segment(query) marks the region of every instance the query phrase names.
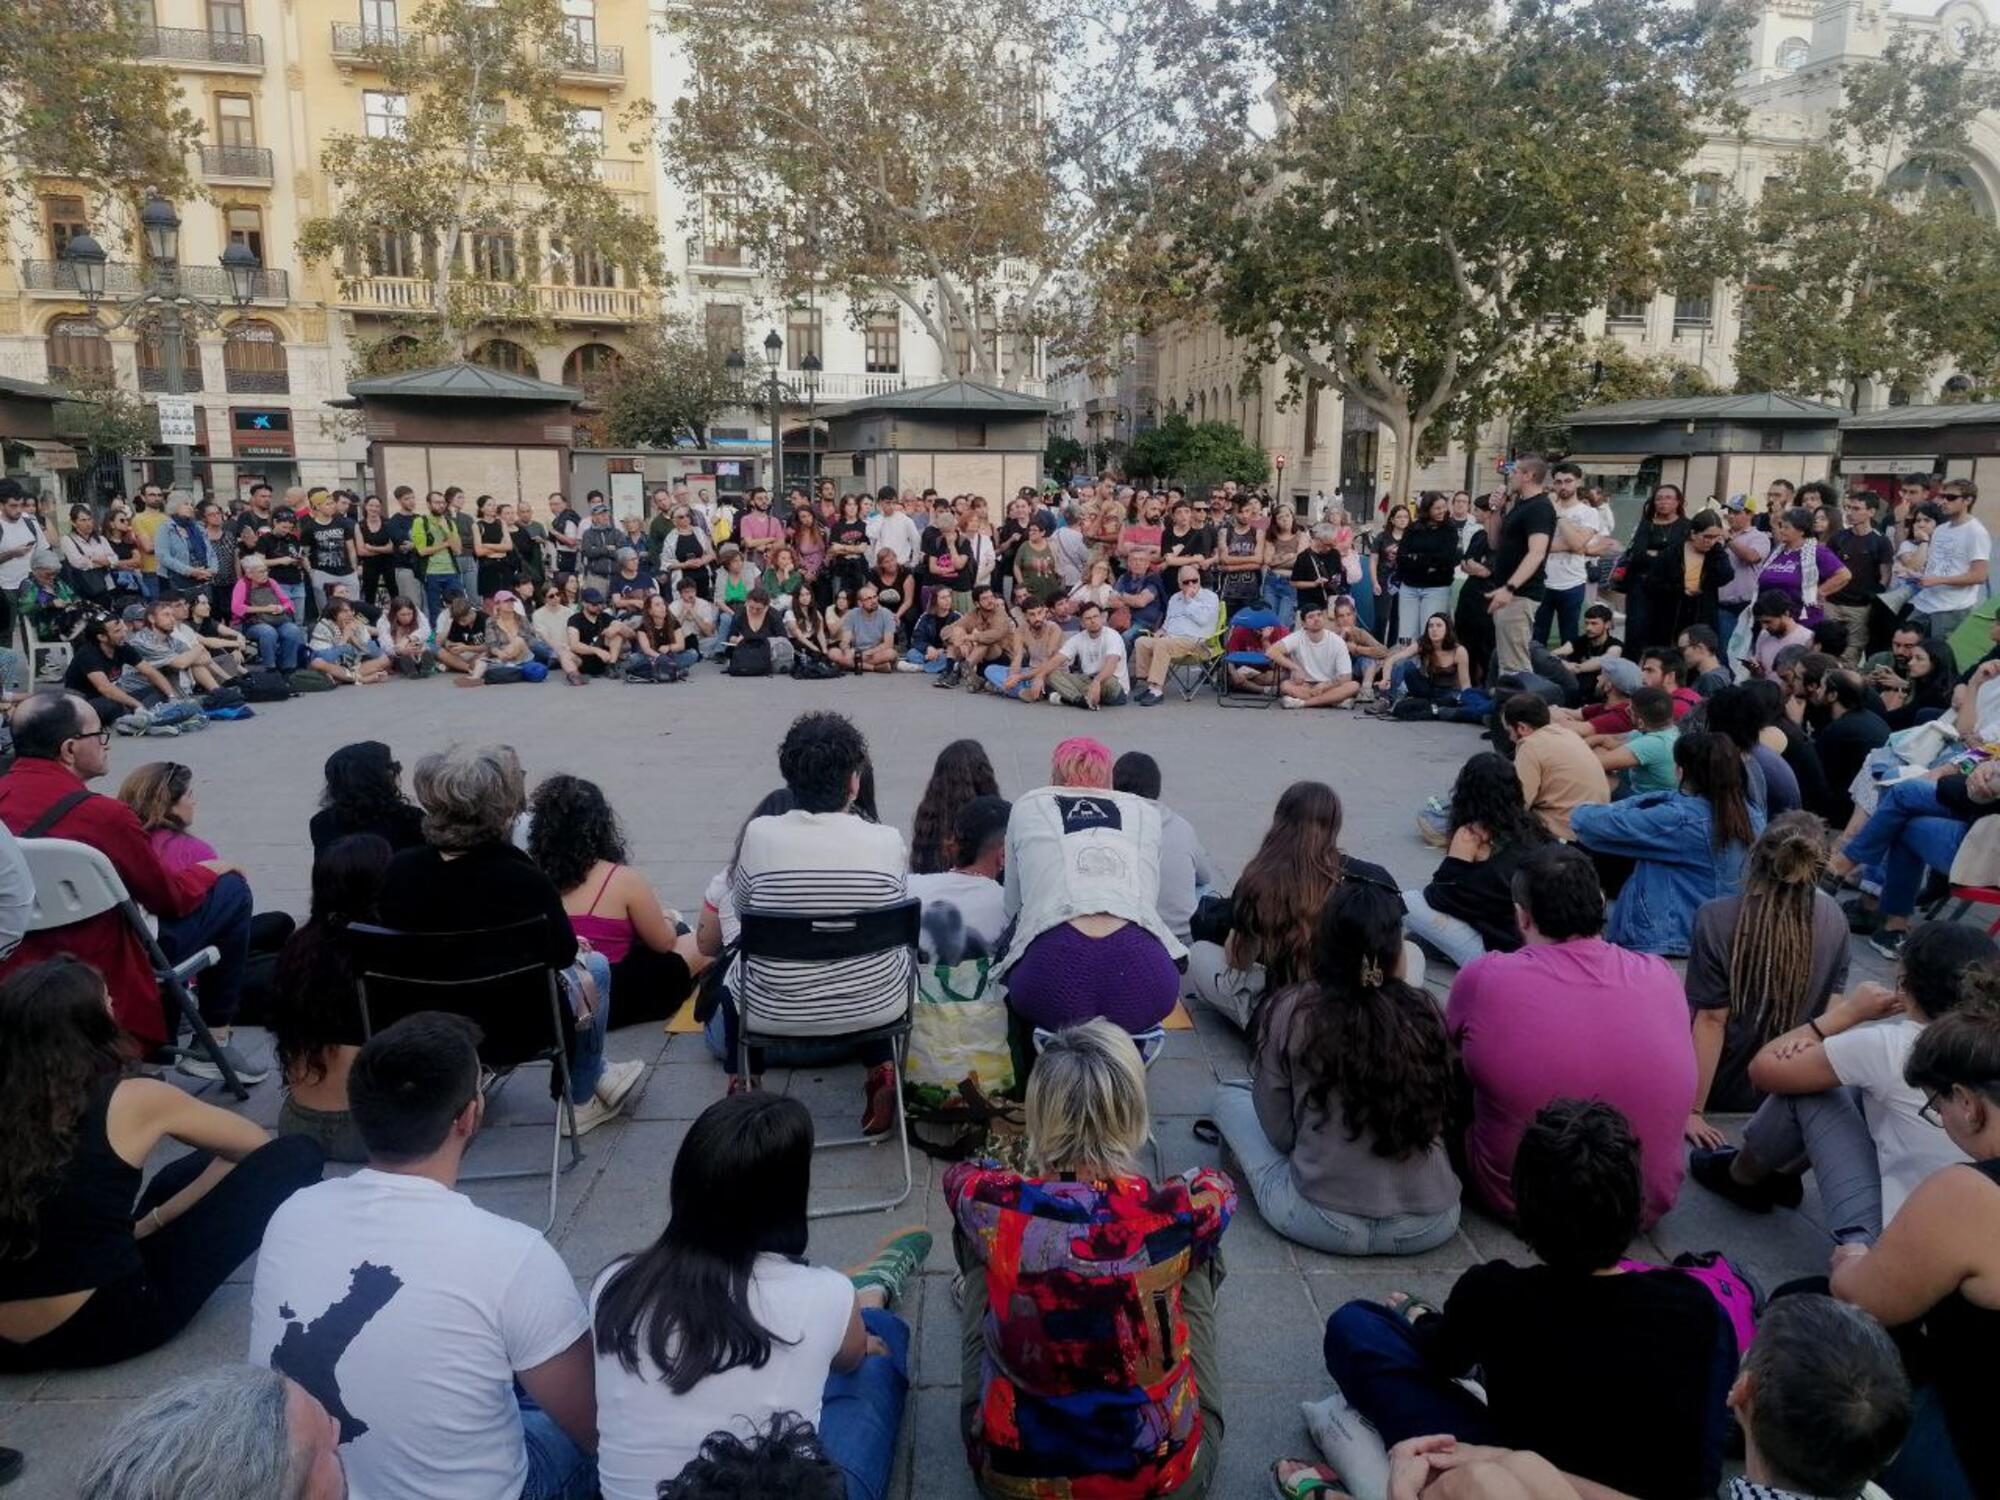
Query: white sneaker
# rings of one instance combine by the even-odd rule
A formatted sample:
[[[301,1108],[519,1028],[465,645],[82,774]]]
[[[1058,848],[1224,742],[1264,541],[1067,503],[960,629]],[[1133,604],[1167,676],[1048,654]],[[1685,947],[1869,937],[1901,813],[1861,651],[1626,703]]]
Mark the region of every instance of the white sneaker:
[[[1289,695],[1281,696],[1281,708],[1289,710],[1303,709],[1307,706],[1303,700]]]
[[[573,1107],[573,1126],[566,1117],[563,1133],[566,1137],[578,1137],[587,1134],[599,1126],[619,1116],[620,1111],[594,1095],[591,1099],[582,1104]]]
[[[1060,694],[1053,691],[1048,691],[1045,696],[1046,702],[1055,706],[1063,706],[1067,700]]]
[[[921,665],[907,660],[899,659],[895,664],[895,671],[902,673],[920,673],[924,670]]]
[[[622,1109],[644,1076],[645,1064],[639,1060],[608,1064],[595,1088],[594,1097],[615,1111]]]

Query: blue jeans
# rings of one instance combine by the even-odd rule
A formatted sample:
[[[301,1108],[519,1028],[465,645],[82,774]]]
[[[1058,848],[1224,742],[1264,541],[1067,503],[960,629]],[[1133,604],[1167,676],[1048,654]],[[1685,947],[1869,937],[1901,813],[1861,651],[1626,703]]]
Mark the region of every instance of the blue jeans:
[[[477,586],[478,559],[462,552],[456,559],[457,581],[463,593],[469,598],[476,599],[480,597]]]
[[[1431,614],[1451,615],[1450,586],[1418,588],[1405,584],[1399,589],[1396,640],[1400,642],[1418,638],[1425,622]]]
[[[1875,813],[1842,850],[1851,861],[1879,872],[1881,884],[1879,907],[1883,916],[1906,917],[1911,914],[1927,868],[1948,872],[1969,825],[1943,812],[1934,782],[1915,778],[1883,787]]]
[[[431,573],[425,575],[423,580],[425,609],[427,620],[434,625],[437,617],[444,607],[447,593],[459,589],[460,583],[457,573]]]
[[[306,606],[307,590],[304,582],[288,582],[272,578],[272,584],[291,602],[293,620],[302,620],[306,619]]]
[[[157,937],[161,948],[170,961],[177,963],[211,944],[218,950],[219,962],[198,974],[194,982],[202,1018],[212,1026],[228,1025],[240,1006],[242,980],[249,956],[252,897],[247,883],[239,873],[220,876],[200,905],[184,917],[159,920]],[[170,1028],[178,1019],[169,1017]]]
[[[1722,655],[1727,656],[1727,648],[1739,621],[1749,604],[1718,603],[1716,627]],[[1733,671],[1737,663],[1731,662]]]
[[[520,1405],[528,1473],[521,1492],[521,1500],[591,1500],[598,1493],[596,1459],[582,1451],[553,1419],[516,1386],[516,1398]]]
[[[1911,1425],[1901,1450],[1879,1478],[1881,1486],[1899,1500],[1951,1500],[1974,1493],[1973,1485],[1961,1464],[1946,1427],[1942,1405],[1934,1386],[1922,1385],[1915,1392]]]
[[[1569,589],[1546,589],[1531,628],[1531,640],[1546,645],[1551,621],[1557,625],[1561,642],[1573,639],[1580,633],[1582,611],[1585,604],[1587,585],[1581,584]]]
[[[719,658],[727,646],[727,638],[735,617],[734,612],[726,609],[718,609],[717,627],[714,637],[701,643],[701,653],[712,659]]]
[[[611,966],[601,953],[579,954],[578,963],[587,969],[596,982],[598,997],[596,1010],[588,1023],[579,1018],[575,1033],[575,1048],[569,1060],[571,1104],[580,1106],[589,1102],[605,1070],[603,1052],[612,1000]],[[572,1010],[576,1008],[576,997],[571,996]]]
[[[1004,688],[1003,684],[1010,673],[1010,667],[998,664],[993,664],[982,668],[982,675],[992,690],[1013,698],[1020,698],[1028,684],[1026,676],[1012,688]]]
[[[240,629],[257,645],[260,663],[268,669],[289,672],[299,667],[305,655],[305,638],[303,630],[293,621],[287,620],[275,626],[265,622],[246,623]]]
[[[157,574],[152,572],[140,572],[137,576],[139,592],[144,600],[151,601],[158,597],[159,589],[159,582]]]
[[[1404,924],[1408,936],[1438,953],[1461,969],[1486,953],[1485,943],[1477,930],[1461,919],[1432,910],[1424,899],[1422,888],[1412,888],[1402,892],[1406,910]]]
[[[1387,1306],[1357,1299],[1344,1304],[1327,1321],[1323,1347],[1326,1367],[1350,1405],[1376,1428],[1386,1447],[1418,1435],[1449,1434],[1463,1443],[1506,1446],[1506,1441],[1486,1406],[1457,1384],[1433,1370],[1418,1351],[1406,1322]]]
[[[846,1474],[848,1500],[879,1500],[887,1491],[896,1454],[897,1440],[908,1388],[909,1327],[901,1318],[884,1310],[868,1308],[861,1311],[865,1330],[881,1339],[889,1351],[887,1357],[869,1356],[852,1372],[831,1374],[823,1390],[819,1433],[826,1456]]]
[[[934,659],[926,660],[924,650],[912,648],[904,653],[903,660],[919,667],[927,674],[941,674],[952,662],[948,656],[941,655]]]
[[[1264,593],[1281,625],[1289,629],[1295,624],[1298,616],[1298,595],[1289,575],[1267,570],[1264,583]]]

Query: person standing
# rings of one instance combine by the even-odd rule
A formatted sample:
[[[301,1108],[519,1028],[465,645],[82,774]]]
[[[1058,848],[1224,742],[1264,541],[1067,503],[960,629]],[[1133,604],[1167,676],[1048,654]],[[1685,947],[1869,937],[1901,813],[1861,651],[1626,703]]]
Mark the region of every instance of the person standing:
[[[1984,525],[1972,517],[1977,488],[1971,480],[1953,479],[1943,485],[1937,503],[1944,517],[1933,533],[1919,591],[1912,602],[1912,617],[1925,625],[1929,638],[1945,641],[1985,595],[1992,549],[1991,538]]]
[[[410,538],[417,516],[417,502],[415,490],[410,485],[397,485],[392,493],[393,509],[387,516],[384,527],[393,548],[389,558],[393,568],[394,596],[414,601],[421,598],[422,560],[417,557]]]
[[[332,585],[343,585],[348,599],[361,599],[356,523],[349,517],[338,515],[332,494],[317,486],[309,494],[309,514],[301,524],[300,536],[305,549],[312,587],[312,602],[314,613],[323,615]]]
[[[1875,602],[1890,580],[1895,551],[1887,536],[1873,527],[1873,511],[1865,495],[1853,494],[1840,501],[1844,525],[1829,538],[1829,546],[1849,575],[1849,582],[1838,591],[1827,590],[1823,603],[1825,616],[1847,626],[1848,643],[1840,658],[1846,666],[1858,666],[1866,652]]]
[[[1602,526],[1597,508],[1581,495],[1582,470],[1576,463],[1566,460],[1555,465],[1552,471],[1554,491],[1552,499],[1558,522],[1546,568],[1544,597],[1536,612],[1532,632],[1533,641],[1546,643],[1551,622],[1558,626],[1558,640],[1571,640],[1577,633],[1588,593],[1589,562],[1603,550],[1616,550]]]
[[[1530,454],[1517,459],[1509,475],[1505,511],[1489,513],[1488,527],[1493,546],[1493,575],[1497,582],[1486,602],[1496,633],[1497,665],[1499,674],[1531,671],[1530,646],[1534,613],[1545,592],[1546,561],[1556,529],[1556,511],[1544,487],[1549,465],[1541,456]]]
[[[410,535],[412,549],[422,573],[423,599],[426,622],[435,621],[441,612],[449,592],[458,586],[459,577],[456,561],[458,533],[446,511],[445,496],[437,491],[431,491],[426,499],[427,513],[413,518]]]
[[[25,490],[17,480],[0,478],[0,640],[12,634],[12,601],[29,576],[31,559],[38,549],[48,546],[40,521],[27,507]]]

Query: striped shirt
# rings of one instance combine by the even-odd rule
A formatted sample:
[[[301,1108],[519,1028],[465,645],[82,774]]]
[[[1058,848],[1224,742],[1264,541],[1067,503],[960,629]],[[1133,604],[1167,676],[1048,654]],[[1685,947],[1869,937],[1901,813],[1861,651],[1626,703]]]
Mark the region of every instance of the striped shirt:
[[[746,827],[731,886],[736,911],[757,909],[790,915],[837,915],[892,905],[906,899],[907,853],[899,831],[848,813],[793,812],[753,819]],[[886,1024],[901,1015],[909,997],[910,952],[898,949],[847,961],[740,960],[731,986],[744,1005],[753,1030],[808,1036],[839,1035]]]

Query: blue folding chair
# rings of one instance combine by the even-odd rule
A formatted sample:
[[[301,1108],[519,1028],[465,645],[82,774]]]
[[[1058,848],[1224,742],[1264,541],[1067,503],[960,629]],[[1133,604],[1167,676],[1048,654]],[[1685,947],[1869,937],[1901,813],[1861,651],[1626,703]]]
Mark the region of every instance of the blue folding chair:
[[[1237,668],[1262,671],[1276,669],[1273,660],[1263,651],[1224,652],[1214,674],[1219,704],[1226,707],[1246,707],[1269,708],[1278,701],[1279,693],[1275,684],[1265,689],[1250,690],[1238,688],[1233,678]],[[1262,630],[1279,624],[1277,616],[1268,609],[1254,607],[1238,611],[1229,621],[1230,629]]]

